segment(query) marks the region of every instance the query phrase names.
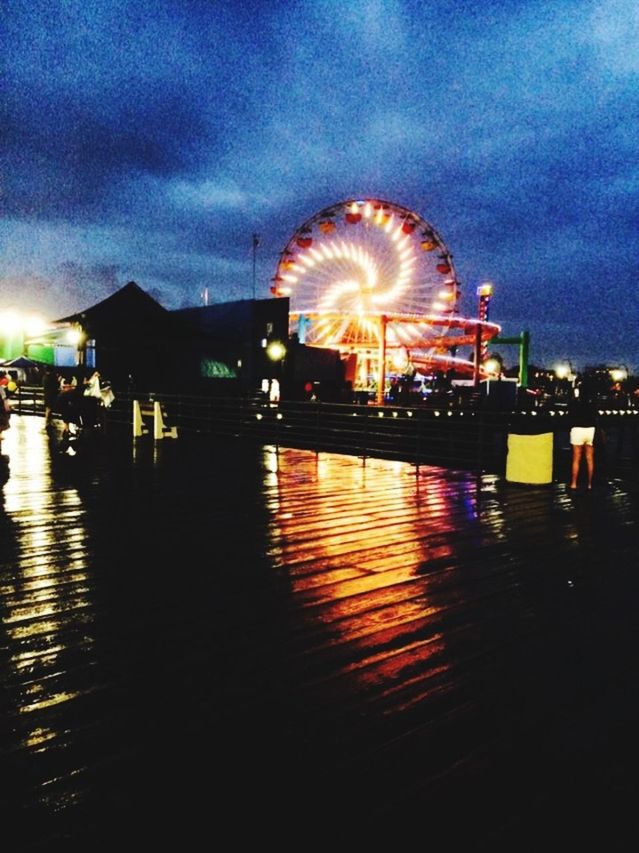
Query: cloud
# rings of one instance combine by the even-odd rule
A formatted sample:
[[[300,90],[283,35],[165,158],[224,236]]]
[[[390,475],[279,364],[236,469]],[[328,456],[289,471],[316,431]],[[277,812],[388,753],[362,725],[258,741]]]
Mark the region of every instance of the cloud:
[[[168,188],[168,195],[172,202],[179,206],[201,210],[244,210],[249,204],[255,202],[247,190],[239,188],[235,182],[226,181],[222,183],[217,183],[212,180],[204,180],[200,182],[190,181],[177,181]]]
[[[265,4],[209,3],[204,0],[141,2],[11,0],[5,19],[5,95],[0,106],[4,138],[2,202],[5,280],[22,281],[24,298],[43,293],[44,280],[79,309],[88,296],[112,286],[98,271],[111,270],[115,281],[135,280],[173,305],[198,296],[205,283],[230,299],[251,295],[251,234],[263,236],[257,259],[258,295],[266,295],[280,252],[297,227],[321,209],[351,196],[380,196],[415,210],[435,225],[453,251],[470,312],[477,281],[490,278],[499,285],[494,307],[510,322],[526,316],[542,321],[550,309],[539,291],[567,294],[552,305],[558,324],[581,317],[595,329],[591,293],[607,292],[603,326],[613,326],[611,305],[622,305],[636,273],[636,193],[638,142],[633,118],[639,106],[633,37],[638,9],[627,0],[542,2],[538,0],[486,0],[481,4],[433,0],[421,5],[391,0]],[[631,305],[617,324],[626,328],[634,314]],[[604,346],[605,333],[597,331],[595,344]]]

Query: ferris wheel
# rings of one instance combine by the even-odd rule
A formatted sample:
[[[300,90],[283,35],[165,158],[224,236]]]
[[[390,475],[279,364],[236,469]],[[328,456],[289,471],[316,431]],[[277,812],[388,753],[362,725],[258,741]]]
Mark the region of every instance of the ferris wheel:
[[[297,229],[281,253],[271,291],[277,296],[288,296],[290,300],[291,331],[307,344],[355,351],[379,346],[381,318],[385,322],[385,346],[443,352],[447,345],[448,319],[456,314],[460,291],[451,253],[435,228],[418,214],[398,204],[378,199],[349,199],[320,210]]]
[[[500,332],[500,327],[484,318],[464,318],[457,314],[460,286],[450,251],[435,228],[420,215],[400,205],[379,199],[348,199],[318,212],[297,229],[280,255],[271,290],[274,295],[289,297],[289,334],[296,334],[301,344],[338,349],[344,357],[355,357],[354,388],[376,389],[378,402],[383,402],[384,389],[395,366],[395,372],[427,372],[452,369],[486,375],[480,361],[482,347]],[[459,358],[456,351],[463,345],[474,348],[473,358]]]

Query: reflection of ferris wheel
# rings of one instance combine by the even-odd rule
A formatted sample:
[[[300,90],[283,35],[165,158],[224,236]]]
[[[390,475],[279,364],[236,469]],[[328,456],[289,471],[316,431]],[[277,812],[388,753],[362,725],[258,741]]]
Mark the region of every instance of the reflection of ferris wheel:
[[[381,200],[351,200],[335,204],[317,213],[296,230],[281,254],[271,290],[275,295],[290,297],[291,333],[297,333],[301,342],[311,345],[334,348],[367,357],[369,366],[378,360],[372,372],[379,373],[380,357],[385,366],[386,350],[408,350],[413,363],[433,362],[449,353],[453,346],[474,341],[476,321],[462,321],[456,314],[460,289],[451,254],[436,229],[419,215],[397,204]],[[482,337],[491,337],[498,329],[490,331],[485,323]]]

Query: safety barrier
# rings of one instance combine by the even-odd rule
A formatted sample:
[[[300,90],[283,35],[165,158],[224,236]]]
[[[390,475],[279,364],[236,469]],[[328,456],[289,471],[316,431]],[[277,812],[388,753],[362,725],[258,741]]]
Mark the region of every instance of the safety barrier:
[[[142,402],[136,399],[133,402],[132,430],[134,439],[150,433],[150,427],[146,425],[149,420],[152,420],[152,428],[153,438],[155,441],[167,438],[178,438],[177,425],[168,426],[166,422],[167,418],[166,414],[162,405],[159,401]]]

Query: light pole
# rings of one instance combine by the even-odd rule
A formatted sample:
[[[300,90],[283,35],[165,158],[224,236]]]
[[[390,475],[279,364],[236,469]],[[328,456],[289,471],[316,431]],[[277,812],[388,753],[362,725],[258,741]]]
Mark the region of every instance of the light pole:
[[[284,378],[284,363],[287,351],[286,346],[280,341],[276,340],[270,342],[266,348],[266,355],[277,367],[276,371],[277,375],[270,378],[269,387],[269,397],[271,402],[279,402],[281,392],[281,388]]]
[[[568,396],[567,385],[570,384],[571,391],[571,395],[575,397],[575,389],[576,375],[573,371],[571,362],[568,361],[557,364],[554,371],[556,379],[563,383],[563,390],[567,393],[558,395],[561,396]]]
[[[381,407],[384,403],[385,380],[386,370],[386,353],[387,339],[386,335],[387,317],[383,314],[379,319],[379,346],[378,369],[377,400],[377,405]]]
[[[489,282],[484,282],[477,289],[477,295],[479,299],[478,312],[478,319],[482,322],[488,322],[490,301],[493,294],[493,285]],[[487,356],[487,342],[481,341],[479,346],[480,352],[480,361],[484,361]]]
[[[495,377],[501,380],[502,376],[502,364],[500,359],[494,356],[490,356],[483,363],[484,371],[489,374],[491,378]]]
[[[257,299],[256,298],[256,251],[260,244],[260,237],[258,233],[253,233],[252,238],[252,273],[253,295],[253,300]]]

